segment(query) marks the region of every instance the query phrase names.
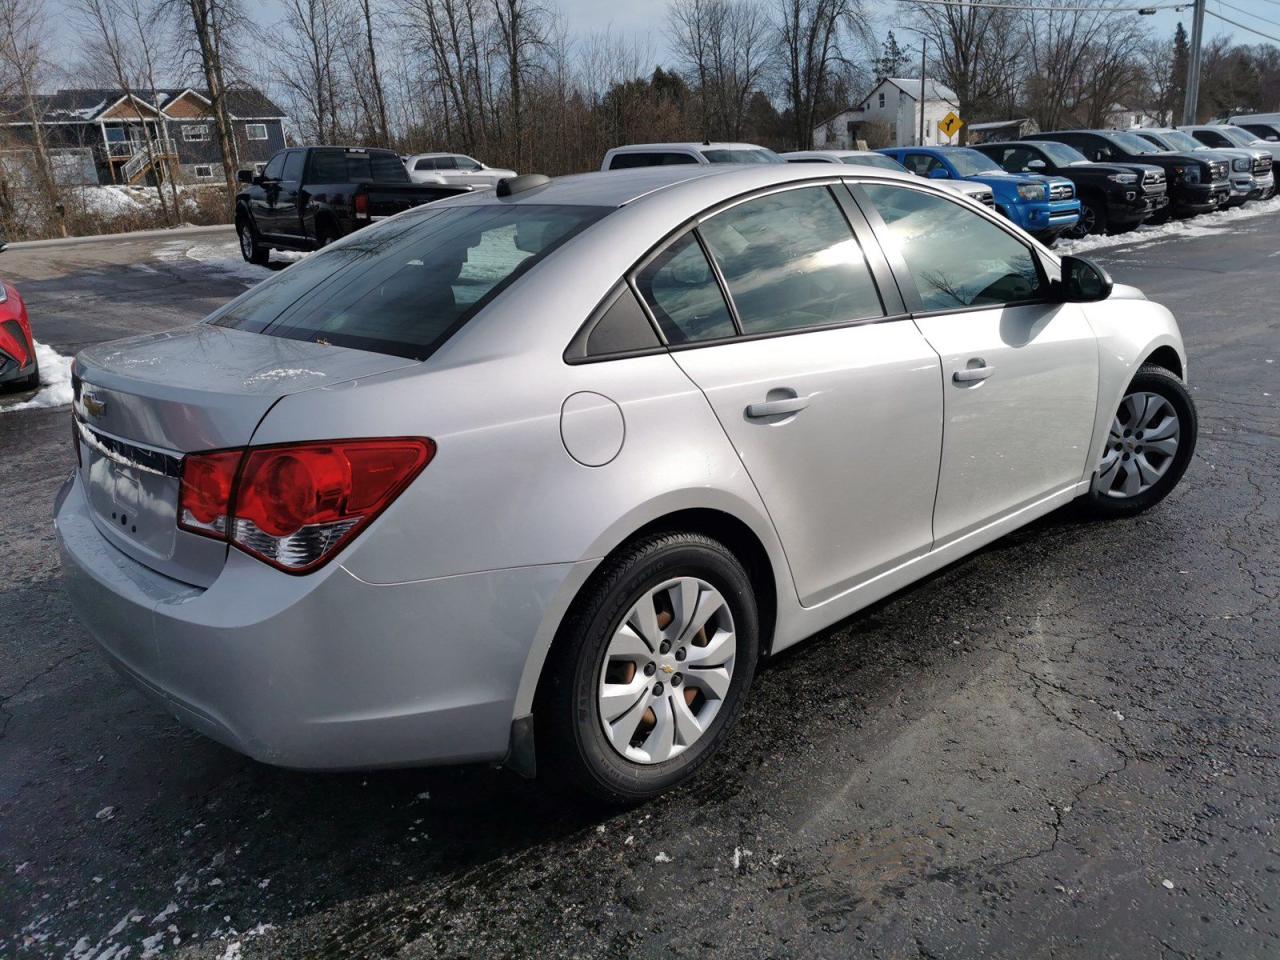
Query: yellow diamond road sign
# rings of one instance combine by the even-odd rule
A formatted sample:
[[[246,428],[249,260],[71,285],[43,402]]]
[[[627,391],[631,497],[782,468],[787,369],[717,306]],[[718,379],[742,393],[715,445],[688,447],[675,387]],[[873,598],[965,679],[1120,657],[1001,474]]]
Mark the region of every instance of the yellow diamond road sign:
[[[964,125],[964,121],[953,112],[949,112],[939,123],[939,130],[949,138],[953,137]]]

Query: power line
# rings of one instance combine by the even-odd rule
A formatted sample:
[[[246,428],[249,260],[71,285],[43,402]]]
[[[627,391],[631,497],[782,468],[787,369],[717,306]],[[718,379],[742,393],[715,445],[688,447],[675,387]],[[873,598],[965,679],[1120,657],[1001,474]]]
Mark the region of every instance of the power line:
[[[1269,34],[1231,19],[1219,13],[1206,9],[1207,14],[1234,26],[1238,28],[1265,38],[1274,42],[1280,43],[1280,36]],[[915,2],[920,2],[920,0],[915,0]]]
[[[1255,14],[1248,10],[1235,5],[1224,0],[1217,0],[1219,6],[1224,6],[1243,14],[1273,26],[1280,26],[1280,21],[1269,19],[1260,15]]]
[[[1072,6],[1039,5],[991,2],[987,0],[898,0],[905,3],[955,7],[971,7],[1044,12],[1134,12],[1141,13],[1167,9],[1180,10],[1193,6],[1192,2],[1158,4],[1143,6],[1116,6],[1106,5]],[[1280,0],[1271,0],[1279,4]]]

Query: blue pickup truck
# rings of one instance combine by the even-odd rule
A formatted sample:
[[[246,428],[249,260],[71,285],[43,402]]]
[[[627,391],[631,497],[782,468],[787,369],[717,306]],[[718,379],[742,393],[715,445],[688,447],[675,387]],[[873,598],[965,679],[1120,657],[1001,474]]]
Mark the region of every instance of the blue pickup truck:
[[[1007,172],[992,159],[975,150],[964,147],[893,147],[878,151],[897,160],[913,173],[931,179],[954,179],[980,183],[992,188],[997,210],[1045,244],[1051,244],[1063,233],[1076,225],[1080,217],[1081,205],[1071,181],[1062,177]]]

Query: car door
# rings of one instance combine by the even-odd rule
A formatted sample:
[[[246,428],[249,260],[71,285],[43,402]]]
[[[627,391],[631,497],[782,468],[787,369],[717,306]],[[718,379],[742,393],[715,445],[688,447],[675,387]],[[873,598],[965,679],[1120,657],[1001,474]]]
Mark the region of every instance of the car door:
[[[457,184],[464,181],[457,168],[457,162],[453,156],[438,156],[433,159],[434,169],[444,182],[450,184]]]
[[[298,240],[303,236],[302,221],[303,195],[302,191],[303,171],[307,152],[299,148],[287,151],[277,190],[272,219],[273,227],[271,231],[274,235]]]
[[[993,218],[937,194],[906,185],[866,182],[853,190],[887,251],[917,326],[940,357],[944,404],[943,445],[933,525],[936,548],[1079,482],[1086,473],[1098,391],[1098,345],[1080,305],[1053,301],[1041,254]]]
[[[457,155],[453,158],[456,166],[456,178],[454,182],[475,187],[494,186],[497,178],[490,174],[474,159],[464,155]]]
[[[634,274],[634,281],[682,369],[704,392],[765,503],[786,552],[801,604],[816,604],[930,548],[942,418],[939,359],[905,313],[885,263],[844,187],[835,183],[774,189],[712,213],[655,255]]]
[[[286,154],[290,151],[282,151],[271,158],[250,195],[250,206],[256,228],[261,234],[274,234],[274,223],[277,216],[277,201],[279,189],[279,182],[283,171]]]

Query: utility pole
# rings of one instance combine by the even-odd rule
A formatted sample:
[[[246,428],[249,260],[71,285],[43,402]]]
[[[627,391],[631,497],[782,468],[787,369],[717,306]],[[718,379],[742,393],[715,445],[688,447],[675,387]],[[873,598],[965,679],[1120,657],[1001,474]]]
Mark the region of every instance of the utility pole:
[[[1194,0],[1193,26],[1182,123],[1186,125],[1195,124],[1197,119],[1198,95],[1201,71],[1203,26],[1206,0]]]
[[[926,87],[926,62],[927,38],[921,37],[921,63],[919,100],[917,105],[919,110],[919,121],[918,146],[924,146]],[[1200,4],[1206,0],[1198,0]]]

